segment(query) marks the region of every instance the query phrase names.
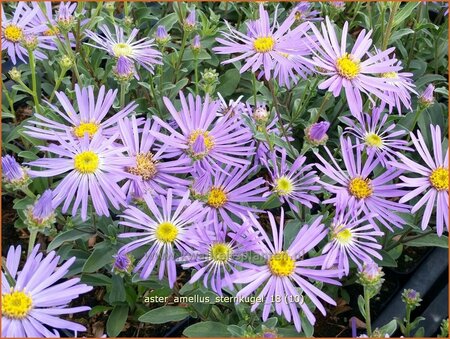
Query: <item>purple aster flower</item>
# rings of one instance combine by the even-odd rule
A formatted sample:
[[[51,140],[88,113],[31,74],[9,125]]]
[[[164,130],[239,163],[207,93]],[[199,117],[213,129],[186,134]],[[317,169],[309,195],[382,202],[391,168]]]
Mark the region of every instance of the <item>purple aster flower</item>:
[[[395,91],[386,90],[385,94],[391,97],[393,104],[389,104],[389,113],[392,113],[394,106],[397,110],[401,116],[402,110],[402,104],[407,110],[412,110],[411,103],[411,93],[418,94],[415,90],[415,86],[412,81],[413,74],[408,72],[403,72],[398,71],[394,72],[386,72],[381,74],[382,79],[383,78],[392,85],[396,87]],[[396,65],[402,70],[403,69],[401,61],[398,61]],[[389,60],[389,56],[384,57],[386,58],[381,59],[381,62]],[[383,102],[382,108],[385,103]]]
[[[320,203],[319,199],[310,193],[313,191],[317,191],[322,187],[316,184],[318,178],[315,171],[312,171],[313,164],[305,165],[306,157],[301,156],[296,159],[292,165],[286,161],[286,149],[281,149],[281,160],[275,150],[271,155],[271,160],[270,164],[266,159],[262,159],[262,163],[265,165],[269,172],[270,178],[270,183],[272,190],[280,199],[283,203],[287,202],[293,211],[298,212],[299,210],[296,203],[312,208],[312,203]]]
[[[412,151],[411,147],[407,147],[408,141],[399,139],[407,133],[404,129],[396,129],[396,124],[387,122],[388,116],[387,114],[382,114],[382,108],[373,108],[371,114],[363,113],[357,118],[359,124],[356,124],[353,120],[346,117],[342,118],[344,122],[351,126],[346,128],[346,132],[353,135],[361,142],[360,146],[365,147],[376,152],[377,157],[383,166],[387,168],[389,160],[396,160],[396,151]]]
[[[328,139],[328,135],[326,134],[330,126],[330,123],[326,121],[322,121],[322,122],[315,123],[309,126],[305,129],[305,136],[307,141],[313,145],[321,145],[325,144]]]
[[[200,35],[196,34],[192,42],[192,48],[194,52],[199,52],[201,48],[201,46]]]
[[[134,28],[127,39],[125,38],[123,29],[115,24],[115,35],[113,35],[107,26],[105,25],[99,27],[100,31],[105,35],[102,36],[89,30],[86,31],[86,35],[92,39],[98,45],[86,44],[103,50],[115,58],[124,57],[133,61],[140,65],[153,74],[153,69],[155,64],[162,64],[162,53],[153,48],[153,39],[144,38],[134,41],[139,31],[138,29]]]
[[[403,171],[390,167],[380,174],[373,172],[381,160],[376,158],[376,152],[368,152],[367,158],[363,164],[362,157],[362,149],[353,146],[350,138],[341,137],[340,141],[341,147],[341,151],[346,171],[342,170],[336,162],[335,158],[327,147],[324,147],[333,164],[328,163],[318,152],[316,155],[323,164],[316,164],[316,166],[321,172],[335,183],[331,183],[323,181],[320,182],[326,190],[336,195],[335,197],[325,200],[324,203],[333,203],[336,207],[338,213],[346,208],[357,216],[361,211],[378,232],[379,229],[374,220],[377,220],[388,229],[392,230],[391,225],[401,228],[405,221],[395,213],[409,213],[410,206],[392,200],[391,198],[402,197],[406,192],[398,189],[398,185],[390,182],[399,176]]]
[[[433,156],[428,149],[427,145],[420,131],[417,131],[417,137],[411,132],[411,138],[416,149],[426,166],[415,162],[401,153],[397,153],[400,162],[391,162],[392,165],[406,171],[418,174],[420,177],[413,177],[401,176],[400,178],[403,182],[401,186],[415,189],[406,194],[405,193],[399,202],[406,202],[411,200],[426,192],[412,208],[411,213],[415,214],[420,209],[426,204],[422,219],[421,226],[423,230],[428,227],[433,209],[436,205],[436,223],[437,233],[440,237],[444,231],[444,222],[448,232],[449,226],[448,214],[449,200],[448,194],[449,190],[448,146],[446,152],[443,146],[443,142],[441,134],[441,130],[439,126],[430,125],[431,133]]]
[[[238,53],[241,55],[222,62],[222,64],[226,64],[233,63],[240,60],[246,60],[245,64],[241,67],[240,72],[242,73],[250,69],[253,73],[262,67],[266,80],[270,79],[276,63],[286,63],[286,59],[282,54],[295,55],[302,55],[304,52],[304,42],[301,37],[307,31],[307,25],[300,25],[291,31],[290,29],[295,21],[294,13],[290,14],[281,25],[276,21],[276,12],[272,27],[270,25],[268,13],[260,3],[259,12],[259,18],[255,21],[247,23],[247,35],[246,35],[231,27],[228,22],[225,22],[230,32],[222,32],[223,38],[215,39],[223,46],[212,48],[218,54],[228,54]]]
[[[120,82],[126,82],[130,81],[133,77],[135,73],[134,65],[133,62],[125,57],[119,57],[117,60],[116,65],[113,69],[113,73],[115,78]]]
[[[115,255],[113,255],[114,260],[113,265],[113,272],[118,274],[125,273],[129,273],[132,271],[133,267],[133,256],[129,254],[125,254],[119,253]]]
[[[190,184],[190,181],[176,177],[176,174],[187,173],[191,171],[192,167],[189,159],[185,158],[166,161],[164,152],[166,147],[160,147],[156,151],[155,142],[155,138],[151,132],[154,131],[159,131],[159,125],[151,120],[146,119],[143,125],[139,126],[137,118],[133,115],[131,119],[127,118],[119,122],[119,128],[123,145],[126,146],[126,153],[133,161],[133,165],[124,169],[135,177],[126,180],[122,188],[126,193],[129,200],[132,198],[141,199],[145,193],[157,194],[165,194],[167,187],[174,188],[176,191],[184,193]]]
[[[2,271],[2,337],[17,337],[21,338],[30,337],[61,337],[57,329],[73,331],[86,331],[85,327],[80,324],[67,320],[59,318],[60,315],[67,315],[91,310],[88,306],[68,307],[71,302],[82,294],[92,291],[92,287],[85,284],[80,284],[80,278],[63,279],[76,259],[74,256],[57,268],[60,258],[53,250],[44,258],[42,253],[38,253],[39,245],[37,245],[29,255],[21,270],[19,270],[21,259],[21,246],[10,247],[7,255],[5,268],[8,272]]]
[[[383,236],[383,232],[375,230],[369,222],[367,217],[358,218],[351,212],[344,213],[339,213],[334,219],[330,229],[331,240],[324,246],[322,254],[327,254],[323,264],[323,268],[331,268],[337,263],[339,270],[347,276],[349,273],[349,260],[353,261],[359,268],[362,268],[362,263],[371,260],[371,256],[382,260],[382,256],[377,251],[383,247],[377,241],[375,237]]]
[[[320,15],[320,11],[314,10],[313,5],[314,7],[314,2],[300,1],[295,6],[292,11],[293,11],[295,19],[299,22],[308,21],[320,21],[324,19],[318,17],[316,16]]]
[[[382,278],[384,275],[383,271],[382,273],[382,268],[377,265],[374,261],[370,260],[368,260],[359,268],[359,272],[360,279],[363,283],[368,284],[378,284],[382,282]]]
[[[389,104],[394,105],[392,97],[385,94],[385,91],[398,91],[397,87],[391,84],[386,78],[379,77],[376,75],[391,72],[398,72],[402,68],[394,64],[398,61],[394,58],[381,61],[394,51],[394,47],[387,50],[368,57],[364,60],[361,59],[367,55],[372,42],[370,38],[372,31],[368,31],[367,35],[365,30],[361,31],[350,53],[346,52],[346,48],[348,28],[348,21],[344,24],[341,43],[339,44],[335,31],[328,17],[326,17],[326,25],[321,23],[322,33],[310,22],[310,26],[313,31],[316,41],[310,40],[311,49],[314,56],[312,62],[317,68],[317,72],[329,77],[319,85],[319,89],[328,89],[335,97],[339,96],[343,87],[349,107],[353,115],[358,116],[362,110],[362,101],[361,92],[366,93],[371,101],[375,104],[374,100],[371,97],[372,94]]]
[[[233,224],[230,214],[237,217],[248,212],[258,212],[254,208],[243,205],[242,203],[262,202],[267,199],[261,195],[268,189],[264,186],[265,180],[260,177],[250,181],[242,185],[242,184],[250,175],[255,169],[254,167],[249,169],[245,167],[240,168],[228,165],[223,169],[214,169],[212,172],[208,173],[209,177],[205,179],[203,188],[201,193],[205,204],[204,208],[208,213],[207,220],[218,220],[219,214],[225,223],[229,225]]]
[[[14,66],[17,62],[17,57],[25,63],[28,56],[28,51],[21,44],[24,37],[28,35],[38,35],[46,31],[49,28],[44,24],[36,25],[32,25],[32,20],[37,15],[38,9],[36,8],[31,9],[24,1],[17,2],[17,3],[17,5],[13,17],[9,19],[6,17],[3,4],[1,8],[2,16],[1,42],[2,50],[6,50]],[[48,43],[51,38],[44,36],[38,36],[38,45],[40,48],[53,50],[57,48]],[[48,58],[45,54],[38,50],[34,51],[35,59],[42,60]]]
[[[177,130],[158,117],[153,118],[168,131],[169,135],[154,131],[151,133],[160,141],[173,149],[167,152],[172,156],[192,159],[196,170],[218,168],[220,164],[230,164],[241,167],[249,164],[248,158],[254,153],[254,147],[250,145],[252,136],[248,128],[243,128],[238,116],[226,116],[217,118],[217,113],[220,105],[219,101],[210,102],[209,97],[205,98],[204,103],[200,96],[195,97],[189,94],[187,98],[180,91],[181,111],[176,109],[168,98],[163,99],[167,108],[178,126]]]
[[[419,97],[419,102],[425,106],[429,106],[433,104],[434,102],[434,98],[433,94],[434,94],[435,87],[433,84],[429,84],[422,94]]]
[[[185,30],[190,31],[194,30],[194,29],[196,25],[196,11],[194,7],[189,13],[184,22],[184,26]]]
[[[26,223],[28,224],[29,228],[34,228],[43,229],[52,226],[55,221],[55,211],[52,202],[53,194],[52,190],[48,189],[39,197],[35,204],[29,207],[28,210]]]
[[[246,267],[246,263],[242,262],[245,258],[246,253],[255,250],[258,246],[257,240],[260,240],[253,234],[247,234],[246,232],[248,225],[239,226],[236,224],[230,227],[237,232],[226,232],[227,227],[215,221],[213,226],[206,227],[203,225],[196,227],[191,234],[196,240],[197,244],[191,253],[176,260],[185,263],[182,265],[184,269],[196,268],[197,272],[191,277],[189,283],[192,284],[203,277],[203,283],[206,288],[210,288],[219,295],[222,295],[222,287],[226,287],[232,291],[234,288],[231,275],[237,272],[237,267]]]
[[[56,92],[56,96],[65,112],[63,112],[54,105],[47,103],[53,111],[59,115],[67,124],[58,122],[39,114],[34,114],[35,120],[30,121],[30,125],[25,126],[27,134],[38,139],[57,141],[60,139],[66,139],[70,136],[82,139],[86,134],[91,138],[95,135],[104,135],[109,136],[113,134],[117,131],[116,125],[118,121],[133,111],[138,105],[132,102],[108,119],[104,120],[111,108],[117,95],[117,90],[110,90],[105,94],[105,86],[101,87],[96,97],[94,94],[94,87],[90,86],[86,88],[82,88],[76,83],[75,88],[76,99],[74,103],[78,106],[76,110],[64,92]]]
[[[302,309],[309,322],[313,325],[316,319],[305,301],[305,297],[309,298],[322,314],[327,314],[319,298],[335,306],[335,301],[314,285],[311,281],[318,281],[336,285],[340,285],[336,278],[341,272],[336,269],[319,269],[325,259],[323,255],[304,259],[305,255],[318,244],[326,236],[327,231],[321,221],[322,217],[317,218],[310,226],[304,225],[300,230],[295,238],[287,249],[283,249],[284,235],[284,213],[282,209],[279,228],[272,214],[268,213],[273,235],[273,243],[263,228],[251,213],[248,214],[250,223],[254,226],[263,239],[256,253],[264,257],[266,261],[264,265],[260,266],[253,265],[253,267],[242,271],[235,274],[234,283],[248,284],[237,293],[237,297],[247,297],[261,287],[258,297],[265,299],[262,316],[263,321],[267,320],[273,304],[277,315],[284,315],[287,321],[293,320],[296,330],[301,332],[301,323],[298,306]],[[252,305],[251,312],[255,311],[261,303],[257,302]],[[281,296],[280,301],[276,296]]]
[[[341,10],[345,8],[345,1],[331,1],[329,2],[328,2],[331,6],[337,9]]]
[[[22,167],[20,165],[13,156],[9,155],[2,156],[2,170],[3,176],[5,181],[12,184],[27,181],[28,177],[27,171]]]
[[[166,268],[170,287],[173,287],[177,276],[174,250],[176,249],[183,254],[189,253],[192,242],[192,238],[190,226],[203,221],[206,212],[198,201],[190,202],[188,190],[179,202],[173,201],[172,191],[170,188],[167,192],[167,198],[164,196],[159,196],[157,203],[152,196],[148,194],[144,195],[145,202],[150,211],[152,216],[148,215],[139,209],[133,206],[129,206],[121,217],[125,219],[119,223],[137,230],[137,232],[122,233],[118,236],[121,238],[138,238],[125,245],[119,250],[119,254],[123,255],[143,246],[151,246],[135,268],[134,272],[141,271],[140,276],[143,279],[147,279],[154,269],[159,258],[159,280],[163,279]]]
[[[60,145],[51,144],[47,147],[41,145],[39,149],[53,154],[59,157],[42,158],[31,162],[30,165],[45,168],[41,171],[30,171],[30,175],[37,177],[53,177],[61,174],[67,173],[54,190],[53,201],[54,208],[64,202],[62,209],[63,214],[67,211],[73,200],[72,215],[76,214],[81,203],[81,219],[87,220],[88,200],[90,196],[97,215],[109,216],[108,202],[116,209],[125,204],[125,195],[116,182],[130,176],[122,170],[125,166],[134,166],[132,159],[124,157],[122,153],[125,151],[125,147],[112,146],[119,134],[107,139],[97,133],[90,141],[87,135],[81,140],[75,140],[69,134],[67,140],[60,139]]]

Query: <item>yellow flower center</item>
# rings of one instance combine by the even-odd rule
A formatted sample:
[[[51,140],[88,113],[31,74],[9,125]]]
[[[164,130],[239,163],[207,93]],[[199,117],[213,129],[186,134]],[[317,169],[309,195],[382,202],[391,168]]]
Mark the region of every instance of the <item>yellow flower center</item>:
[[[115,57],[124,57],[131,56],[133,52],[132,46],[126,43],[117,43],[112,46],[112,49]]]
[[[188,143],[194,156],[196,156],[201,155],[200,154],[193,152],[195,151],[191,148],[199,136],[203,136],[204,144],[206,149],[206,153],[205,155],[213,148],[215,144],[214,137],[210,135],[208,131],[206,131],[198,129],[199,130],[194,130],[190,135],[188,139]]]
[[[381,148],[383,145],[383,141],[381,137],[374,133],[368,133],[367,135],[366,133],[365,140],[366,144],[372,147]]]
[[[232,253],[232,250],[228,243],[216,243],[211,246],[209,253],[212,260],[218,262],[223,262],[221,263],[228,261]]]
[[[224,190],[220,187],[212,187],[208,195],[207,202],[207,204],[215,208],[219,208],[223,206],[227,201],[227,196]]]
[[[14,291],[14,292],[2,294],[2,314],[8,318],[17,319],[21,319],[25,318],[28,314],[32,307],[32,301],[31,297],[27,294],[23,292],[19,291]]]
[[[370,197],[372,195],[373,191],[370,179],[363,179],[359,177],[358,177],[351,180],[348,188],[351,195],[352,195],[359,199],[362,199]]]
[[[259,53],[265,53],[273,50],[275,44],[275,40],[271,37],[262,37],[255,39],[253,43],[255,51]]]
[[[337,227],[334,234],[334,237],[340,244],[345,245],[349,244],[352,240],[353,236],[352,231],[347,228],[345,228],[345,225],[341,225]]]
[[[153,158],[153,154],[150,152],[146,153],[136,155],[136,167],[128,168],[128,172],[134,175],[141,176],[142,180],[146,181],[152,179],[156,175],[157,171],[157,166],[156,168],[157,161]]]
[[[8,25],[4,30],[4,36],[6,39],[15,43],[19,42],[23,37],[23,32],[22,28],[18,27],[17,25],[11,24],[12,25]]]
[[[447,168],[440,167],[434,170],[433,170],[429,178],[431,184],[435,189],[440,191],[443,190],[448,190],[449,188],[449,177],[448,168]]]
[[[337,59],[336,63],[336,67],[338,72],[341,76],[346,78],[350,80],[355,78],[360,73],[360,69],[359,60],[353,60],[351,55],[347,53],[341,57]]]
[[[383,78],[397,78],[398,76],[399,75],[395,72],[385,72],[387,73],[382,73],[381,76]]]
[[[169,222],[161,222],[156,229],[155,235],[157,239],[166,243],[169,243],[174,242],[178,234],[178,229],[173,223]]]
[[[292,193],[293,189],[293,185],[292,180],[285,176],[283,176],[281,177],[275,181],[276,187],[275,185],[275,190],[280,196],[284,196],[289,194]]]
[[[99,165],[99,158],[97,154],[96,154],[92,151],[85,151],[75,155],[74,160],[74,166],[77,171],[83,174],[90,174],[94,173],[97,169]]]
[[[287,252],[282,251],[271,256],[267,264],[270,270],[274,275],[281,276],[288,276],[294,272],[295,268],[295,261],[289,256]]]
[[[89,123],[82,123],[79,125],[73,128],[73,133],[79,138],[83,138],[86,133],[88,134],[89,138],[92,138],[99,128],[98,124],[91,122],[87,122]]]
[[[52,27],[48,29],[48,30],[43,33],[44,36],[54,36],[60,34],[59,28],[55,26],[52,26]]]

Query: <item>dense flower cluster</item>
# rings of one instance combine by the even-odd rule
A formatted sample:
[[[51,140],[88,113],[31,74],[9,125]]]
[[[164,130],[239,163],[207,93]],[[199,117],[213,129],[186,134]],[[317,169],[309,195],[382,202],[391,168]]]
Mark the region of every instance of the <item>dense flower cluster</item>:
[[[147,115],[137,103],[131,101],[117,109],[118,90],[75,82],[73,93],[54,91],[58,103],[43,102],[52,115],[36,111],[24,126],[26,135],[39,140],[39,158],[25,163],[29,168],[22,168],[10,154],[2,158],[4,182],[18,190],[25,190],[30,180],[36,178],[51,178],[53,184],[28,210],[30,230],[42,230],[54,224],[56,209],[88,222],[95,216],[112,216],[119,220],[118,237],[121,247],[115,255],[113,271],[123,274],[137,273],[143,281],[155,273],[160,281],[167,278],[170,289],[176,286],[179,268],[192,271],[189,283],[199,281],[219,295],[235,290],[238,297],[257,296],[265,300],[252,304],[251,312],[261,307],[264,322],[274,313],[293,323],[299,333],[303,322],[316,323],[313,307],[326,314],[324,303],[337,304],[320,286],[335,285],[355,266],[367,273],[374,259],[382,260],[380,239],[388,233],[405,226],[408,214],[415,213],[423,207],[422,230],[435,223],[438,236],[448,232],[448,152],[439,126],[429,126],[426,131],[411,132],[412,145],[407,138],[408,131],[388,118],[412,109],[412,94],[417,95],[411,73],[402,72],[404,65],[394,56],[395,47],[379,51],[372,41],[372,31],[361,30],[352,42],[348,21],[343,25],[340,39],[330,17],[320,18],[308,3],[298,3],[281,21],[275,13],[272,19],[263,4],[259,5],[258,17],[245,23],[244,32],[226,22],[227,31],[221,32],[212,49],[217,55],[228,55],[223,64],[242,63],[239,71],[256,73],[254,79],[288,88],[309,77],[320,77],[319,89],[328,90],[334,97],[345,96],[349,114],[340,119],[347,125],[337,145],[326,145],[331,121],[314,121],[305,130],[305,143],[315,152],[293,152],[289,146],[298,138],[291,125],[285,124],[276,108],[255,100],[226,102],[220,95],[194,95],[183,89],[174,100],[163,94],[163,102],[168,115]],[[59,258],[52,251],[45,257],[34,248],[22,270],[18,270],[22,249],[10,247],[2,280],[2,335],[8,337],[60,335],[46,327],[82,332],[85,328],[54,316],[83,311],[88,307],[67,307],[71,300],[91,289],[74,278],[61,282],[74,258],[56,270]],[[57,50],[56,40],[74,39],[68,34],[76,5],[60,3],[55,20],[52,5],[38,6],[19,2],[11,19],[2,11],[2,46],[14,64],[33,52],[38,60],[48,57],[41,50]],[[164,26],[156,28],[156,46],[150,37],[140,36],[138,28],[128,29],[117,25],[85,30],[87,46],[100,50],[115,62],[112,72],[121,86],[149,71],[151,78],[163,62],[163,53],[156,48],[167,44],[171,37]],[[302,219],[303,211],[323,208],[331,214],[317,216],[307,222],[295,219],[296,233],[292,240],[285,237],[285,216]],[[193,9],[182,25],[187,32],[195,31],[196,13]],[[269,201],[278,201],[283,206],[278,217],[266,211]],[[36,36],[36,49],[24,48],[25,37]],[[433,104],[432,88],[422,95],[420,103]],[[200,35],[195,35],[192,50],[202,50]],[[432,146],[425,142],[423,133],[432,134]],[[423,160],[419,163],[411,157],[417,152]],[[129,259],[140,249],[135,264]],[[258,255],[260,260],[251,260],[247,256]],[[279,294],[295,300],[278,299]]]

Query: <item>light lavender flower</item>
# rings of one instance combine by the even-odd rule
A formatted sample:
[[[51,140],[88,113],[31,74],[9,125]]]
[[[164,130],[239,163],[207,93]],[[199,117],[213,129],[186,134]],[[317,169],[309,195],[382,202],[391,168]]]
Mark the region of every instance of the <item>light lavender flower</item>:
[[[158,44],[163,45],[167,44],[170,39],[170,35],[167,32],[165,26],[159,25],[157,28],[155,35],[155,40]]]
[[[299,22],[308,21],[319,21],[324,20],[321,18],[316,16],[320,15],[320,11],[316,10],[314,10],[314,6],[315,2],[301,1],[295,5],[295,6],[292,11],[293,11],[295,19]]]
[[[19,266],[21,261],[21,246],[9,248],[6,260],[6,264],[2,271],[2,337],[34,338],[45,337],[60,337],[59,329],[73,331],[86,331],[85,327],[80,324],[67,320],[59,318],[59,316],[88,311],[91,307],[85,306],[69,307],[70,303],[81,295],[92,290],[92,287],[85,284],[80,284],[80,278],[63,279],[76,259],[74,256],[57,268],[60,258],[53,250],[44,258],[42,253],[38,253],[39,244],[32,250],[21,270]],[[8,273],[4,272],[7,268]]]
[[[419,97],[419,101],[422,105],[427,106],[429,106],[433,104],[434,102],[434,93],[435,87],[433,84],[429,84],[422,94]]]
[[[322,122],[314,123],[305,129],[305,136],[307,141],[311,144],[316,146],[325,144],[328,139],[328,135],[326,134],[330,126],[330,123],[326,121],[320,121]]]
[[[44,190],[44,192],[34,204],[28,208],[25,222],[30,229],[40,229],[40,230],[51,227],[54,223],[56,221],[55,216],[55,210],[52,203],[53,193],[51,189]]]
[[[4,179],[7,183],[13,184],[17,184],[25,182],[28,180],[28,176],[27,172],[16,160],[13,156],[9,155],[4,155],[6,156],[2,156],[2,171]]]

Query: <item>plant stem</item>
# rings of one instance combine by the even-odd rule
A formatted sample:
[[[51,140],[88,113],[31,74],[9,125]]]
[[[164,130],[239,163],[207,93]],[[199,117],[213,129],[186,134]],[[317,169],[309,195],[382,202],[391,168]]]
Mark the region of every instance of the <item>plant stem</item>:
[[[73,70],[75,74],[78,84],[82,85],[80,75],[77,67],[76,58],[71,46],[69,37],[67,32],[65,32],[64,35],[67,51],[73,61]]]
[[[30,229],[30,235],[28,247],[28,251],[27,255],[29,256],[31,253],[34,247],[35,241],[36,241],[36,237],[38,232],[36,229],[32,229],[31,231]]]
[[[16,114],[14,108],[14,102],[10,95],[9,95],[8,91],[4,85],[3,81],[4,80],[0,78],[0,82],[3,89],[3,93],[4,93],[9,104],[11,113],[13,116],[13,120],[15,124],[17,121]]]
[[[198,56],[195,56],[194,62],[194,66],[195,82],[195,92],[197,96],[199,94],[198,85],[199,80],[198,79]]]
[[[406,308],[406,323],[404,336],[408,338],[409,337],[410,337],[411,326],[410,322],[411,312],[411,308],[407,303]]]
[[[325,106],[332,94],[331,92],[326,92],[325,96],[319,109],[315,117],[312,122],[313,123],[317,123],[323,111]]]
[[[182,41],[180,50],[179,55],[175,69],[175,84],[177,83],[178,79],[179,71],[181,67],[183,55],[184,55],[185,47],[186,47],[187,35],[188,35],[184,29],[183,34]]]
[[[257,98],[256,81],[256,77],[255,73],[252,72],[252,86],[253,92],[254,104],[256,110],[257,102]]]
[[[121,109],[125,107],[125,101],[126,83],[123,81],[121,81],[120,84],[120,107]]]
[[[29,197],[35,199],[36,197],[36,196],[28,187],[24,187],[20,189],[22,190],[21,191],[27,195]]]
[[[59,76],[56,81],[55,86],[53,90],[49,99],[49,103],[51,103],[54,97],[57,90],[58,90],[63,78],[64,78],[65,74],[66,74],[67,70],[66,68],[62,67]]]
[[[35,108],[37,113],[40,113],[40,107],[37,92],[36,71],[36,63],[35,56],[32,50],[28,48],[29,61],[31,74],[32,80],[32,90]]]
[[[420,108],[420,105],[414,117],[414,119],[410,129],[411,133],[413,131],[421,114],[423,113],[426,108],[427,107]],[[407,139],[408,142],[410,139],[410,134],[408,134]]]
[[[413,58],[415,46],[417,38],[417,28],[416,26],[417,24],[420,20],[423,4],[421,3],[419,3],[419,7],[416,18],[416,22],[414,26],[414,31],[411,45],[408,56],[407,62],[405,68],[406,69],[408,69]]]
[[[370,307],[370,297],[368,289],[365,285],[364,288],[364,293],[365,309],[365,313],[366,317],[365,318],[366,322],[367,336],[370,337],[372,336],[371,322]]]
[[[385,34],[382,37],[383,41],[382,46],[382,51],[386,50],[392,31],[394,19],[397,12],[400,6],[400,2],[394,2],[391,7],[389,19]]]

